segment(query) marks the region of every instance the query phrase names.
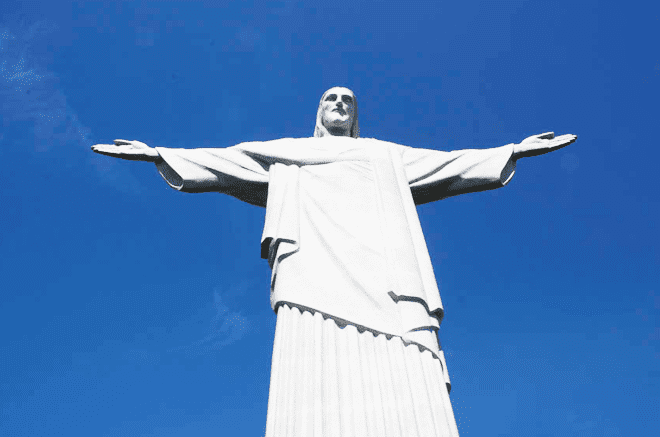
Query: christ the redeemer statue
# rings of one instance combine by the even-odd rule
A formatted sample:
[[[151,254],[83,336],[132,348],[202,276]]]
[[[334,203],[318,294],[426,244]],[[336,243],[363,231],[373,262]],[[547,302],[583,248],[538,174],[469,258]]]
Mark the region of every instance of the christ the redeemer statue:
[[[267,209],[260,254],[272,268],[270,301],[277,318],[271,373],[266,432],[267,437],[304,436],[459,436],[449,398],[450,385],[444,355],[436,338],[443,315],[443,308],[415,206],[455,195],[503,187],[512,179],[518,159],[550,152],[574,142],[577,136],[547,133],[530,137],[519,143],[488,149],[472,149],[447,152],[410,147],[359,136],[357,100],[352,91],[338,87],[329,89],[320,100],[314,137],[243,143],[229,148],[174,149],[150,146],[137,141],[116,140],[114,145],[94,145],[93,151],[109,156],[153,162],[168,185],[182,192],[221,192]]]

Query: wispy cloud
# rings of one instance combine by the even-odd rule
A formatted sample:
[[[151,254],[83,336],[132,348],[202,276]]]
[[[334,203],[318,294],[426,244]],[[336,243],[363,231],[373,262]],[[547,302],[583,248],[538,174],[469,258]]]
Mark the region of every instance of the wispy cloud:
[[[94,142],[91,130],[81,122],[76,110],[67,103],[66,91],[59,86],[57,75],[46,67],[47,62],[33,47],[51,37],[58,29],[57,24],[49,20],[42,20],[29,24],[21,22],[11,24],[0,23],[0,115],[3,121],[3,134],[0,138],[0,147],[6,146],[1,143],[8,138],[5,134],[15,122],[33,122],[34,143],[25,145],[32,153],[39,154],[56,150],[59,154],[66,151],[75,152],[66,166],[82,165],[92,167],[101,181],[122,191],[132,193],[140,193],[142,189],[141,184],[130,172],[128,167],[112,160],[94,154],[89,149]]]
[[[181,351],[193,355],[197,355],[221,349],[226,346],[241,340],[251,329],[253,324],[248,318],[239,311],[232,310],[225,303],[222,296],[224,294],[220,289],[216,288],[213,290],[212,315],[208,323],[208,329],[206,334],[202,338],[187,345],[175,348],[169,349],[168,352]],[[237,290],[231,290],[232,293]]]
[[[0,109],[6,127],[15,121],[34,121],[36,151],[45,151],[54,146],[62,146],[73,142],[82,145],[91,145],[90,130],[82,125],[73,109],[67,105],[65,94],[56,86],[57,76],[43,67],[41,59],[33,52],[33,45],[57,30],[57,24],[46,20],[36,22],[28,26],[22,25],[13,33],[8,27],[0,25],[0,95],[2,102]]]

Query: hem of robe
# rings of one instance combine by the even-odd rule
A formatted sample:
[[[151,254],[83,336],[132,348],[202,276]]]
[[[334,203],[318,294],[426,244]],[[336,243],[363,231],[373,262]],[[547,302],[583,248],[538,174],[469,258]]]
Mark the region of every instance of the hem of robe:
[[[290,308],[297,308],[301,313],[308,312],[314,315],[317,313],[321,315],[324,320],[330,319],[334,321],[337,326],[342,329],[349,325],[355,327],[360,334],[367,332],[372,333],[374,337],[381,335],[385,336],[388,341],[395,337],[399,337],[403,342],[405,346],[416,345],[420,352],[428,351],[436,359],[441,360],[441,366],[446,367],[438,355],[440,351],[439,347],[435,350],[421,343],[397,334],[393,334],[381,331],[340,318],[307,306],[302,305],[286,301],[278,301],[274,310],[276,314],[281,307],[286,305]],[[427,327],[432,331],[434,338],[438,328],[434,327]],[[421,328],[418,332],[423,335],[422,330],[431,334],[431,332]],[[432,340],[437,344],[437,337]],[[448,382],[448,391],[450,389]]]
[[[266,431],[266,437],[309,436],[389,436],[393,437],[414,436],[459,436],[448,392],[448,381],[445,377],[444,354],[440,350],[436,356],[427,348],[412,347],[414,342],[406,343],[402,337],[380,333],[333,318],[318,311],[303,310],[289,303],[282,303],[278,308],[276,330],[273,351]]]

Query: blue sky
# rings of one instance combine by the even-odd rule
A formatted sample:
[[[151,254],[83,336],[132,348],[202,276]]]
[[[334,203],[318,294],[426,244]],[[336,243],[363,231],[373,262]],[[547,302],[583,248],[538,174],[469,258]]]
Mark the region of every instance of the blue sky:
[[[0,284],[0,436],[164,436],[259,435],[264,432],[275,317],[268,303],[268,264],[258,256],[265,211],[221,194],[180,194],[166,185],[152,164],[117,160],[91,153],[89,146],[122,137],[165,147],[227,147],[240,142],[312,135],[318,98],[332,85],[348,86],[358,95],[362,136],[439,150],[496,147],[545,131],[578,134],[578,142],[553,154],[522,160],[511,183],[505,188],[448,199],[418,208],[446,312],[440,335],[453,385],[451,397],[461,436],[660,436],[660,265],[657,185],[660,12],[657,5],[607,1],[256,2],[198,1],[128,2],[4,1],[0,7]]]

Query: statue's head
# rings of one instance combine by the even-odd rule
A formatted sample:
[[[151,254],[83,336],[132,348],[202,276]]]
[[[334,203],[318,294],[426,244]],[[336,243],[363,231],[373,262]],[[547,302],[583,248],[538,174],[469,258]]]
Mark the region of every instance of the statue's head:
[[[349,136],[355,138],[359,138],[358,110],[357,99],[352,91],[343,87],[333,87],[325,92],[322,97],[318,109],[314,137],[335,136]]]

